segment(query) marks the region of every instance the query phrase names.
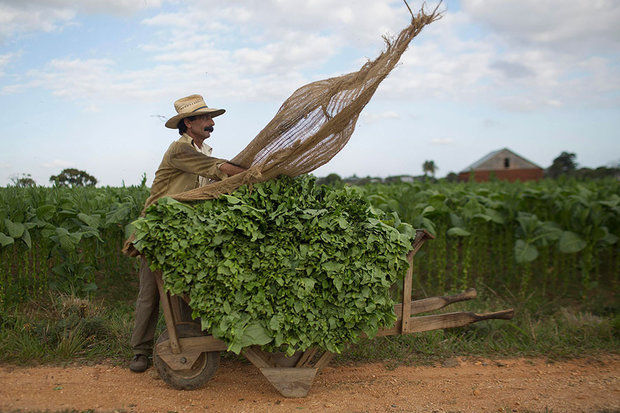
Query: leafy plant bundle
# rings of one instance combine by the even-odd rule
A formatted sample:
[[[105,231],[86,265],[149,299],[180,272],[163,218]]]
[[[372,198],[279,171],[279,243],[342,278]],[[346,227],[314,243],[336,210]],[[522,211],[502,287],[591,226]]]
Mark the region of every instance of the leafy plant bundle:
[[[363,332],[372,337],[380,327],[392,325],[396,321],[389,289],[407,271],[407,255],[416,233],[409,224],[401,223],[396,214],[389,216],[379,210],[375,210],[352,188],[337,189],[316,185],[313,177],[305,175],[295,178],[284,177],[236,190],[233,194],[191,205],[163,198],[147,210],[145,216],[134,222],[137,249],[143,253],[153,269],[161,270],[166,290],[176,295],[188,295],[194,317],[200,317],[203,329],[228,343],[230,351],[238,353],[246,346],[259,345],[270,351],[285,351],[289,354],[315,346],[338,353],[348,344],[356,342]]]

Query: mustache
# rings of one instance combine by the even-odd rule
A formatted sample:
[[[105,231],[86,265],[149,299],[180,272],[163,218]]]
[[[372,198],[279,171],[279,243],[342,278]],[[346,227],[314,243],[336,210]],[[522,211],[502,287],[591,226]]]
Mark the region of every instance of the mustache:
[[[205,127],[204,130],[205,131],[209,132],[213,132],[214,130],[215,129],[211,126],[207,126],[209,127]]]

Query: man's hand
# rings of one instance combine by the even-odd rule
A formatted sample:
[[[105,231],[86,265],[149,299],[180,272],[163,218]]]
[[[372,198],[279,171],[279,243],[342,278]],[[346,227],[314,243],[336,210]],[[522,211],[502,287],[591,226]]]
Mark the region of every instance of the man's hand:
[[[246,170],[246,169],[233,164],[228,162],[221,164],[219,166],[220,171],[230,176],[235,175],[242,172]]]

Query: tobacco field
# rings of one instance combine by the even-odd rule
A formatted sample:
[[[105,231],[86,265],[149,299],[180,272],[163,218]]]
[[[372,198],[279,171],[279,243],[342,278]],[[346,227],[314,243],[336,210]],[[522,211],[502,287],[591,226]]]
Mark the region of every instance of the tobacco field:
[[[386,212],[389,220],[393,211],[403,221],[433,234],[435,239],[426,243],[415,259],[414,286],[417,295],[436,295],[475,287],[524,300],[534,294],[544,297],[569,299],[583,302],[592,296],[617,291],[620,268],[620,182],[613,179],[579,181],[566,179],[523,183],[490,182],[486,183],[425,182],[363,185],[352,188],[375,207]],[[0,188],[0,310],[4,311],[26,301],[44,297],[55,291],[91,297],[97,290],[97,280],[103,277],[109,280],[136,271],[136,260],[122,256],[120,252],[128,224],[137,218],[148,195],[148,188],[144,184],[130,187],[74,188],[58,187]]]

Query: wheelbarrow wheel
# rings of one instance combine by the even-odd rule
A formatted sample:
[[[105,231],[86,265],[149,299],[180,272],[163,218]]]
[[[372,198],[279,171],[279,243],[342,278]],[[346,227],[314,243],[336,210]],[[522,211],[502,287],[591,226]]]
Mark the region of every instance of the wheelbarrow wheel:
[[[153,363],[163,381],[175,389],[184,390],[191,390],[203,387],[214,375],[219,365],[220,353],[216,351],[214,352],[203,352],[198,358],[191,368],[186,370],[173,370],[155,353],[153,357]],[[194,323],[177,325],[177,334],[179,338],[185,338],[196,337],[204,335],[199,325]],[[157,344],[166,341],[169,337],[168,330],[164,330],[157,340]]]

